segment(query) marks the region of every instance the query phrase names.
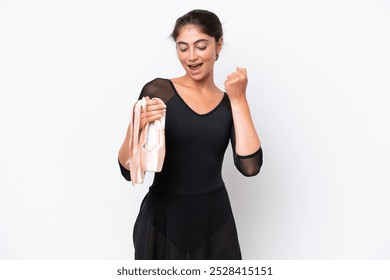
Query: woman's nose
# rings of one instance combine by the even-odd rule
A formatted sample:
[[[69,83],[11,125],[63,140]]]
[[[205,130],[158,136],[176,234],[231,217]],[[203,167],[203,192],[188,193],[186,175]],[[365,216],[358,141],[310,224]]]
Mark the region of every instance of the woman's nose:
[[[191,49],[193,50],[190,50],[189,59],[191,61],[196,61],[198,57],[198,56],[195,49]]]

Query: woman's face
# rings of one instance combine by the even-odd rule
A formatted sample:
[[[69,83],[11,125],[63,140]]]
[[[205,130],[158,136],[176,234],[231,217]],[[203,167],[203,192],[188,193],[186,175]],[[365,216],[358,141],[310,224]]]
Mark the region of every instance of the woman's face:
[[[200,32],[196,25],[184,25],[181,29],[176,41],[176,48],[179,60],[188,75],[195,80],[201,80],[210,75],[212,75],[215,61],[218,53],[220,52],[222,45],[222,37],[218,43],[216,43],[214,38],[207,35],[207,34]]]

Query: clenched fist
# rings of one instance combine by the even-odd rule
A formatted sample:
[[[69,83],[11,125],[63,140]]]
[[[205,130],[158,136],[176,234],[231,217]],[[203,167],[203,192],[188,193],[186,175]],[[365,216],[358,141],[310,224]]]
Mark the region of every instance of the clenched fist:
[[[229,75],[226,80],[224,84],[226,93],[227,93],[231,101],[233,101],[238,100],[245,97],[245,94],[248,81],[247,76],[246,70],[247,69],[243,68],[236,67],[236,71]]]

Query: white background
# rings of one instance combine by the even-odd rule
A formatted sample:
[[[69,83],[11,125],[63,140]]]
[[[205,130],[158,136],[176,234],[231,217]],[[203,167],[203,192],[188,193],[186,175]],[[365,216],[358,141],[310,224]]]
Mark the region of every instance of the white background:
[[[245,179],[233,166],[230,146],[226,154],[223,173],[235,215],[244,259],[390,259],[390,253],[390,187],[389,108],[390,81],[390,1],[369,0],[293,1],[178,1],[94,1],[90,0],[44,1],[0,0],[0,259],[133,259],[132,228],[142,199],[146,192],[151,176],[143,186],[133,187],[120,176],[117,160],[117,153],[125,135],[131,106],[145,83],[156,77],[172,78],[184,73],[177,59],[173,42],[169,38],[176,18],[194,8],[210,9],[220,17],[225,31],[225,46],[216,65],[215,80],[221,88],[225,77],[239,66],[247,68],[249,77],[248,98],[264,150],[264,164],[259,176]]]

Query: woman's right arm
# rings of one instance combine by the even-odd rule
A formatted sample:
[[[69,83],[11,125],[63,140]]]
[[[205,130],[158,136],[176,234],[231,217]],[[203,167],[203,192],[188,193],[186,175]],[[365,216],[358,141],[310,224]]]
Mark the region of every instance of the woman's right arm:
[[[161,104],[156,100],[151,100],[148,96],[146,97],[147,103],[147,110],[145,115],[145,112],[141,112],[140,130],[148,123],[152,122],[161,118],[162,114],[166,111],[166,105]],[[129,123],[127,130],[125,138],[119,150],[118,157],[119,162],[122,166],[128,170],[130,170],[126,163],[129,157],[129,151],[130,129],[130,125]],[[123,175],[123,170],[121,170],[121,171]]]
[[[118,159],[121,165],[127,169],[129,169],[126,163],[129,157],[129,148],[130,130],[130,123],[128,126],[126,135],[124,140],[119,150],[118,157]]]

